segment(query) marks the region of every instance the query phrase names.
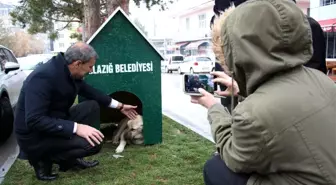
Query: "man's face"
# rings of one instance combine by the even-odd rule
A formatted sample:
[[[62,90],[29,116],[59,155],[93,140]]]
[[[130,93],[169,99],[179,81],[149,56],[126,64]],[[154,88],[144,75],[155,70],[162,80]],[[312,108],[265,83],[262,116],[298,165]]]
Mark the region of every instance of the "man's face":
[[[85,63],[81,62],[83,61],[78,61],[74,62],[74,69],[75,69],[73,74],[71,75],[76,79],[83,79],[88,73],[92,72],[93,68],[93,65],[94,67],[96,61],[95,58],[91,58],[89,62]]]

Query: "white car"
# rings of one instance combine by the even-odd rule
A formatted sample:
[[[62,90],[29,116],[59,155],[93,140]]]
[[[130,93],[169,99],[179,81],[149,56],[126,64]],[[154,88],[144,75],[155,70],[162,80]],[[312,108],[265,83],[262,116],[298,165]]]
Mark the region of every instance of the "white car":
[[[4,143],[10,136],[13,130],[13,126],[14,116],[13,110],[17,103],[23,83],[25,79],[24,73],[20,70],[20,66],[12,51],[7,48],[0,45],[0,144]]]
[[[196,56],[191,56],[185,57],[183,63],[180,64],[178,69],[177,70],[180,74],[187,73],[193,74],[194,73],[208,73],[212,71],[214,71],[215,66],[215,62],[211,60],[211,58],[207,56],[198,55]]]
[[[30,55],[26,57],[17,58],[18,61],[20,65],[20,69],[24,72],[27,77],[35,68],[41,64],[43,64],[49,61],[54,55],[45,54],[41,54],[39,55]]]
[[[164,68],[166,70],[163,70],[167,73],[172,73],[172,71],[178,71],[180,64],[183,63],[184,57],[184,56],[180,54],[171,54],[166,57],[165,61],[161,62],[165,65]]]

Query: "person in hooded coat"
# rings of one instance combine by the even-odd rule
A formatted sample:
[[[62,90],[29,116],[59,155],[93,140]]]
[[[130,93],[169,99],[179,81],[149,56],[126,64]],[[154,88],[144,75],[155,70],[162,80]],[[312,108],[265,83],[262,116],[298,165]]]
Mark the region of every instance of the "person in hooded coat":
[[[213,29],[214,21],[216,17],[220,16],[223,11],[231,6],[231,1],[229,0],[215,0],[215,4],[213,8],[214,14],[210,21],[210,30],[212,30]],[[230,107],[233,106],[235,107],[238,103],[238,98],[236,97],[232,98],[234,99],[228,98],[222,98],[220,99],[221,103],[224,107],[229,108],[227,109],[231,114],[230,110],[231,111]],[[216,57],[215,67],[215,71],[225,71],[223,67],[219,64],[218,60]],[[223,91],[227,90],[227,87],[221,84],[219,84],[219,87],[221,91]]]
[[[313,46],[313,55],[311,59],[304,65],[307,67],[313,68],[318,70],[327,75],[326,58],[326,46],[324,34],[323,30],[320,25],[316,20],[309,16],[307,16],[312,32]],[[213,8],[214,15],[211,19],[210,24],[210,29],[212,30],[215,18],[220,16],[222,12],[229,8],[233,5],[236,7],[247,1],[245,0],[215,0],[215,4]],[[231,111],[230,107],[232,106],[235,107],[239,101],[238,97],[234,97],[233,99],[227,98],[221,98],[221,104],[225,107],[230,111]],[[217,62],[215,62],[215,71],[225,71],[221,65]],[[223,85],[219,85],[221,91],[224,91],[228,88]],[[293,0],[295,3],[297,1]]]
[[[237,84],[232,84],[230,78],[224,72],[212,72],[219,77],[214,80],[221,83],[229,88],[233,96],[241,95],[247,97],[233,109],[232,114],[219,103],[214,96],[200,88],[200,92],[204,95],[199,97],[192,96],[190,101],[201,105],[208,109],[208,118],[214,140],[220,154],[207,161],[204,167],[204,180],[206,185],[241,185],[282,185],[321,184],[336,185],[336,147],[335,143],[336,117],[336,88],[333,81],[321,72],[304,66],[312,57],[313,53],[312,35],[308,19],[298,7],[292,1],[274,0],[251,0],[236,7],[226,11],[215,21],[212,34],[216,56],[223,67],[227,67]]]
[[[313,55],[311,59],[305,64],[303,64],[307,67],[313,68],[318,70],[325,74],[327,74],[326,60],[326,46],[324,34],[323,30],[319,23],[313,18],[307,15],[306,16],[307,18],[312,32],[313,46]],[[217,0],[219,4],[214,6],[218,7],[217,8],[216,12],[222,11],[229,7],[227,7],[226,3],[227,5],[227,0]],[[232,0],[234,4],[236,7],[245,2],[247,0]],[[296,0],[292,0],[295,2],[296,4]]]

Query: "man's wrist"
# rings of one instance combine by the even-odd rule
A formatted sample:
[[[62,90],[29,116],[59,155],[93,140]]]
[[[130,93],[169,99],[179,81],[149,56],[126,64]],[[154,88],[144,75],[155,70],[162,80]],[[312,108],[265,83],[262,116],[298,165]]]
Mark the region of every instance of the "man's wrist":
[[[118,108],[118,107],[120,103],[121,102],[116,101],[118,100],[111,99],[111,102],[109,106],[111,108]]]
[[[123,103],[119,103],[119,104],[117,108],[117,109],[122,110],[124,106],[124,104]]]

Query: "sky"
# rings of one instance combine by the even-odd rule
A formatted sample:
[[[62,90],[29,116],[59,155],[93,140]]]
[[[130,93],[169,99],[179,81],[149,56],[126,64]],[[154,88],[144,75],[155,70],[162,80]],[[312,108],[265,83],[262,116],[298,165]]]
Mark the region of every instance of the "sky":
[[[130,0],[130,7],[131,19],[137,18],[145,27],[149,37],[154,37],[154,30],[156,30],[156,37],[170,37],[175,33],[173,33],[178,25],[176,21],[172,19],[172,15],[176,13],[192,7],[203,2],[210,1],[208,0],[192,0],[194,3],[190,3],[191,0],[174,0],[174,3],[168,6],[169,9],[161,13],[158,6],[152,7],[150,11],[145,7],[145,4],[141,4],[139,8],[136,6],[133,0]],[[17,4],[19,0],[0,0],[0,2],[7,4]],[[154,29],[154,21],[156,26],[156,29]]]

